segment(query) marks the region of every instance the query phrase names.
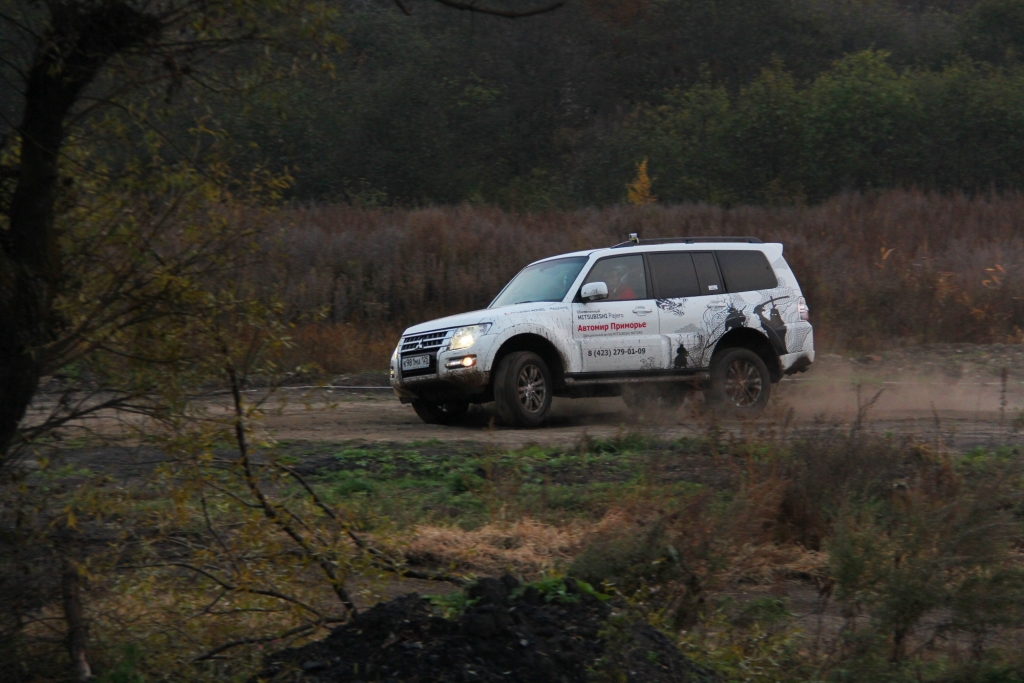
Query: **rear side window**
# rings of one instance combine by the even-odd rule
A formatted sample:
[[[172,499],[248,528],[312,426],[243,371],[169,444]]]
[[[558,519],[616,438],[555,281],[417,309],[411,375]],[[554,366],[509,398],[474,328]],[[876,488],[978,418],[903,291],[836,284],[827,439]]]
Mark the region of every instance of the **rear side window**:
[[[769,262],[762,251],[733,251],[717,251],[717,256],[728,292],[738,292],[773,289],[778,286],[777,278]]]
[[[679,252],[675,253],[648,253],[648,260],[650,265],[655,298],[663,299],[699,296],[701,291],[692,257],[689,253]]]
[[[700,293],[703,295],[711,295],[723,293],[723,289],[713,253],[707,252],[694,252],[692,256],[700,287]]]

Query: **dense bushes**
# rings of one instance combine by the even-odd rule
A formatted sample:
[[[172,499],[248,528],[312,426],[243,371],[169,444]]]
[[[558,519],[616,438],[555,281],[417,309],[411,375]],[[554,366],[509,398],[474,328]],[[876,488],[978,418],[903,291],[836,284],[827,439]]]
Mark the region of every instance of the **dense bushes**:
[[[945,191],[960,189],[984,191],[1020,187],[1024,181],[1024,75],[1020,69],[996,69],[960,59],[940,71],[914,70],[898,71],[889,64],[885,53],[867,51],[846,57],[812,81],[802,84],[777,63],[735,94],[706,80],[690,88],[668,91],[661,105],[640,107],[625,128],[634,157],[650,157],[651,173],[657,177],[654,190],[663,200],[782,204],[820,201],[841,191],[910,186]],[[610,202],[622,191],[611,182],[602,190]]]
[[[338,27],[348,38],[346,49],[333,59],[331,80],[306,75],[288,80],[259,100],[212,105],[246,160],[294,171],[293,197],[366,206],[416,206],[470,202],[534,209],[623,203],[636,163],[649,156],[655,192],[662,200],[784,204],[819,201],[843,190],[903,187],[969,191],[1020,187],[1024,179],[1024,89],[1024,0],[664,0],[586,0],[547,15],[516,22],[455,16],[442,8],[421,7],[409,18],[392,7],[351,2]]]
[[[1003,648],[1024,624],[1024,578],[1015,546],[1019,543],[1021,501],[1019,448],[976,449],[963,460],[916,441],[834,431],[785,445],[743,441],[708,446],[744,460],[736,486],[717,495],[701,490],[671,499],[649,496],[620,511],[617,524],[606,524],[576,558],[570,571],[630,600],[668,628],[679,630],[688,654],[734,681],[891,681],[1018,681],[1023,663],[1012,648]],[[833,620],[823,629],[821,618],[793,615],[782,595],[800,581],[817,586],[817,605],[801,605]]]
[[[406,211],[336,207],[307,208],[278,214],[285,231],[273,248],[286,254],[288,278],[280,283],[293,320],[315,311],[323,312],[331,329],[299,332],[299,345],[287,362],[293,365],[314,359],[331,372],[383,366],[403,326],[445,315],[485,307],[507,281],[529,261],[555,254],[616,244],[632,231],[644,237],[696,235],[755,235],[766,241],[781,241],[808,299],[819,350],[861,350],[897,343],[1022,341],[1024,326],[1024,197],[1015,194],[972,197],[895,191],[878,194],[844,194],[812,208],[726,208],[697,204],[527,214],[467,206]],[[277,275],[253,273],[267,281]]]
[[[588,0],[521,21],[456,16],[445,8],[424,6],[408,17],[392,6],[348,1],[335,29],[346,37],[345,49],[319,62],[332,78],[306,69],[242,98],[192,97],[188,80],[176,96],[174,120],[165,122],[168,156],[190,148],[190,129],[223,129],[237,169],[264,166],[293,178],[288,197],[372,207],[470,203],[536,210],[624,203],[638,163],[648,157],[654,193],[663,201],[790,205],[821,202],[839,192],[899,187],[943,191],[986,192],[1024,187],[1024,0],[662,0]],[[118,139],[107,152],[115,168],[126,152]]]

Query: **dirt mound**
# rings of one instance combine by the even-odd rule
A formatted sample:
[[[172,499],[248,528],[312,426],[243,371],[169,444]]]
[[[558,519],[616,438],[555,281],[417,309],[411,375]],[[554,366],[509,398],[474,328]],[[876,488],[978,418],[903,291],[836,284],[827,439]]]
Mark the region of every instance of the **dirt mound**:
[[[333,632],[327,639],[272,656],[261,679],[310,683],[335,683],[363,681],[456,683],[490,681],[542,683],[582,683],[604,678],[608,680],[692,683],[719,681],[717,676],[685,659],[666,636],[645,623],[615,617],[610,607],[568,579],[546,595],[533,586],[521,587],[516,579],[507,575],[499,579],[485,578],[467,590],[468,605],[456,620],[439,617],[429,601],[414,593],[379,604]]]

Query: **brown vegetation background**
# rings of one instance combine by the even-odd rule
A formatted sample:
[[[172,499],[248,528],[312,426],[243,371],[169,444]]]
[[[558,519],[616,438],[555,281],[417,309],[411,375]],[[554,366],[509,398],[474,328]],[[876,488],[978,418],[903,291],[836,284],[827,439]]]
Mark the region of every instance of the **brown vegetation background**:
[[[865,351],[889,346],[944,342],[1024,342],[1024,195],[1018,193],[988,196],[938,195],[912,191],[894,191],[868,195],[845,194],[813,207],[722,207],[698,204],[523,213],[473,206],[395,210],[328,206],[291,209],[281,214],[281,244],[286,260],[285,300],[294,321],[316,312],[323,322],[299,324],[294,335],[296,343],[283,360],[288,365],[316,362],[328,373],[384,367],[403,327],[440,316],[484,307],[519,269],[536,259],[569,251],[610,246],[636,231],[643,237],[745,235],[782,243],[811,309],[819,351]]]

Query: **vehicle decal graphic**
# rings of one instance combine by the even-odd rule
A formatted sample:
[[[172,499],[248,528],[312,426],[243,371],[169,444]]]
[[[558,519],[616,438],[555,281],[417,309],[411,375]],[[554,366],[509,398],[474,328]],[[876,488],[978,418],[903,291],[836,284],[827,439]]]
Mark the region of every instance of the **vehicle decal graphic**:
[[[795,328],[791,328],[790,333],[790,337],[787,342],[787,346],[789,353],[798,353],[805,350],[805,343],[807,338],[810,334],[812,328],[808,323]]]
[[[590,312],[578,312],[575,317],[579,320],[613,319],[617,319],[625,317],[625,314],[597,311]]]
[[[777,354],[782,355],[787,353],[785,338],[786,338],[787,327],[775,302],[791,297],[772,297],[754,307],[753,311],[758,317],[761,327],[771,342]],[[765,307],[771,305],[771,311],[769,316],[764,315]]]
[[[647,322],[638,322],[616,323],[577,325],[577,332],[613,331],[630,330],[641,330],[647,328]]]
[[[685,304],[687,300],[686,298],[682,298],[678,299],[657,299],[656,304],[658,308],[677,316],[683,316],[685,313]]]
[[[778,287],[769,290],[721,295],[712,299],[725,305],[720,307],[709,307],[704,311],[699,324],[690,323],[672,331],[683,336],[673,360],[673,368],[707,368],[714,349],[723,336],[733,330],[746,327],[763,332],[778,355],[801,352],[811,329],[809,325],[792,325],[800,321],[796,305],[798,291],[788,286],[786,279],[778,275]],[[675,316],[683,317],[688,299],[657,299],[658,308]]]
[[[680,343],[675,357],[673,361],[673,369],[685,369],[687,366],[687,351],[684,345]]]
[[[735,306],[735,302],[730,302],[724,324],[724,330],[723,334],[735,329],[741,328],[746,326],[746,316],[743,312],[742,308],[738,309]]]

